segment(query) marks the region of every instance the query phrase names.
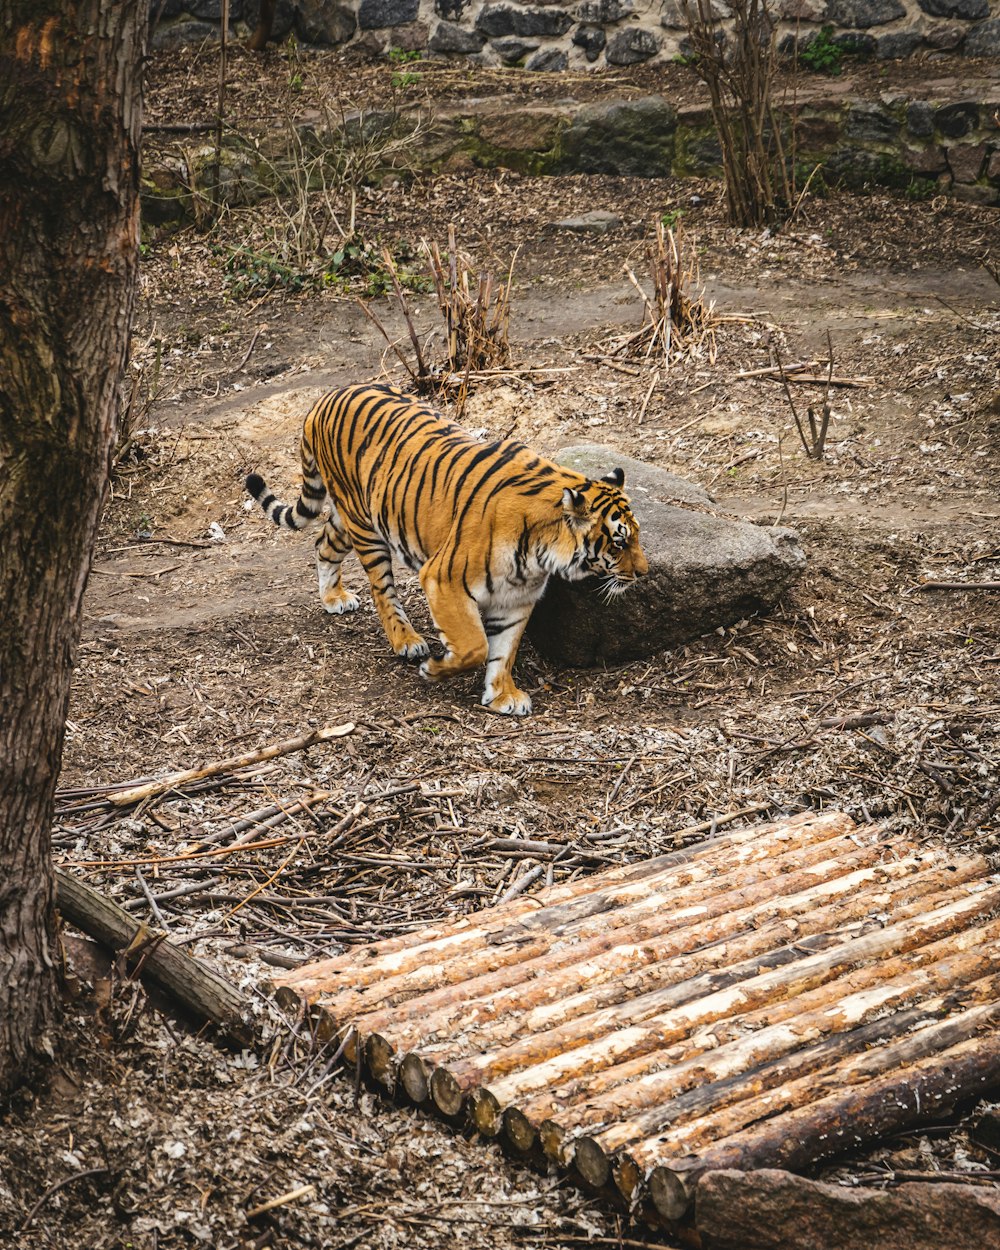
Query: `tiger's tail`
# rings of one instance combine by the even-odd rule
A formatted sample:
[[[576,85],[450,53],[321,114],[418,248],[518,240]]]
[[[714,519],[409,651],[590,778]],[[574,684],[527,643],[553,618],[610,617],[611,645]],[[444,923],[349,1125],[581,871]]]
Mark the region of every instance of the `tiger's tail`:
[[[264,479],[258,474],[248,475],[245,483],[248,493],[258,502],[265,514],[275,525],[297,531],[303,530],[321,515],[327,496],[327,491],[314,460],[310,460],[303,465],[303,481],[299,496],[294,504],[283,504],[270,492]]]

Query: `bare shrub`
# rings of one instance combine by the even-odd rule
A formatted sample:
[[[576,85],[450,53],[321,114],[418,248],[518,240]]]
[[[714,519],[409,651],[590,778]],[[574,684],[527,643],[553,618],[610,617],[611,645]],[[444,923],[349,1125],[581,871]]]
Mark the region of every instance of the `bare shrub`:
[[[455,401],[459,415],[463,411],[471,382],[507,370],[512,360],[509,342],[510,301],[515,254],[511,259],[505,281],[478,267],[470,256],[458,247],[454,223],[449,228],[447,252],[443,257],[437,242],[420,242],[444,327],[433,329],[421,344],[395,261],[386,248],[382,258],[413,349],[413,360],[407,357],[368,303],[358,301],[409,375],[413,391]],[[444,338],[444,359],[432,360],[427,351],[436,338]]]
[[[728,215],[732,225],[755,228],[787,219],[796,206],[794,161],[789,159],[773,95],[778,59],[774,24],[766,0],[730,0],[731,31],[727,31],[714,19],[711,0],[681,0],[692,50],[691,67],[709,88],[711,109],[718,135],[725,177]]]
[[[625,273],[643,300],[643,320],[639,330],[605,339],[596,348],[607,357],[639,359],[668,369],[672,361],[688,355],[705,355],[712,364],[716,357],[715,329],[720,320],[715,312],[714,303],[705,301],[695,249],[687,247],[680,228],[668,229],[658,220],[646,250],[651,294],[647,294],[630,266],[625,265]]]

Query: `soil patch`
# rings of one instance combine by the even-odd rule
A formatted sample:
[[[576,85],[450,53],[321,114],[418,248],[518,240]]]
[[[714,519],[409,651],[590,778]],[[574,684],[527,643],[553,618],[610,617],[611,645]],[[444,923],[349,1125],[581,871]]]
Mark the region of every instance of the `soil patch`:
[[[799,530],[810,564],[776,611],[649,660],[608,669],[559,670],[525,646],[519,664],[537,715],[516,725],[478,708],[478,677],[432,688],[389,654],[357,563],[344,567],[364,606],[351,618],[328,619],[317,601],[309,542],[276,532],[245,506],[241,480],[251,468],[291,492],[298,430],[307,405],[328,386],[377,376],[391,361],[349,290],[271,290],[247,301],[234,300],[224,258],[267,227],[265,209],[149,245],[137,337],[158,388],[121,457],[93,571],[61,785],[82,790],[196,764],[324,724],[355,721],[352,736],[106,822],[66,794],[54,835],[60,860],[145,917],[145,894],[195,887],[160,904],[172,935],[256,994],[270,1040],[262,1058],[228,1054],[189,1034],[134,987],[99,968],[83,972],[56,1062],[42,1086],[6,1109],[0,1154],[0,1240],[13,1246],[489,1246],[630,1245],[656,1238],[607,1206],[353,1085],[298,1021],[291,1032],[267,1004],[268,968],[414,928],[497,900],[528,873],[539,883],[672,849],[681,830],[739,808],[776,814],[825,805],[940,841],[990,846],[996,831],[1000,652],[995,593],[920,589],[922,581],[1000,580],[1000,290],[982,265],[997,231],[995,211],[949,201],[933,205],[844,195],[808,202],[800,219],[780,233],[735,231],[724,224],[719,189],[710,183],[472,173],[364,189],[355,208],[360,233],[397,244],[444,238],[449,220],[482,263],[505,273],[516,247],[515,358],[549,374],[512,373],[472,394],[464,422],[553,451],[571,442],[598,441],[696,480],[738,515]],[[715,360],[697,354],[659,374],[608,367],[595,345],[642,313],[623,263],[640,274],[651,220],[678,212],[719,315]],[[824,355],[829,335],[839,376],[825,459],[805,457],[782,389],[759,370]],[[826,1175],[845,1180],[886,1170],[986,1170],[996,1159],[953,1126],[892,1142]],[[200,116],[214,101],[214,60],[158,55],[152,68],[152,119]],[[234,821],[304,799],[308,809],[247,849],[232,851]],[[623,226],[601,236],[562,233],[554,222],[592,207],[615,212]],[[500,836],[546,841],[555,849],[502,855],[483,848]],[[423,86],[445,99],[464,70],[421,68]],[[247,109],[264,107],[267,79],[246,61]],[[524,93],[567,89],[567,76],[514,76]],[[429,296],[411,297],[422,333],[438,316]],[[417,585],[403,584],[418,628],[430,629]],[[314,1187],[256,1217],[248,1212],[307,1185]],[[356,69],[359,94],[387,67]],[[650,85],[638,69],[621,77],[645,93]],[[289,72],[277,51],[262,63]],[[384,299],[378,314],[402,328]]]

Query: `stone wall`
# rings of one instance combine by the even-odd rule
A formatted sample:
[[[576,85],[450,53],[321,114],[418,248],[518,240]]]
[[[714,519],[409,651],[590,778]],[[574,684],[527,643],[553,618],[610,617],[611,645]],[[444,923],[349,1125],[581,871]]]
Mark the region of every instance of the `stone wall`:
[[[556,71],[604,65],[623,66],[684,56],[687,32],[679,0],[544,0],[532,4],[516,0],[278,0],[273,36],[323,46],[349,45],[360,53],[378,55],[396,49],[448,57],[469,56],[489,65],[522,65],[528,69]],[[975,57],[996,57],[1000,52],[1000,0],[770,0],[782,43],[828,39],[849,52],[883,60],[941,51]],[[155,46],[217,37],[221,18],[221,0],[152,0]],[[230,0],[231,20],[238,35],[246,35],[257,19],[258,0]],[[710,0],[723,25],[729,9],[724,0]]]

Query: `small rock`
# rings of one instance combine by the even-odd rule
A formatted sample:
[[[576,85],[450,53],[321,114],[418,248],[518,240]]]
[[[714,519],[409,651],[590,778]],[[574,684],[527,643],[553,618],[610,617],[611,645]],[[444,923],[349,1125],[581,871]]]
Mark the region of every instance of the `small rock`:
[[[613,213],[603,210],[593,210],[579,216],[560,220],[554,223],[556,228],[578,233],[585,233],[604,234],[622,225],[622,219]]]
[[[580,666],[620,663],[653,655],[770,607],[804,565],[806,559],[793,530],[758,526],[718,514],[709,496],[697,486],[662,469],[622,456],[609,446],[583,445],[564,449],[556,458],[562,464],[595,478],[618,466],[624,469],[626,490],[641,528],[641,541],[651,568],[647,577],[605,606],[592,582],[570,583],[553,578],[529,622],[528,635],[538,650],[553,661]]]

